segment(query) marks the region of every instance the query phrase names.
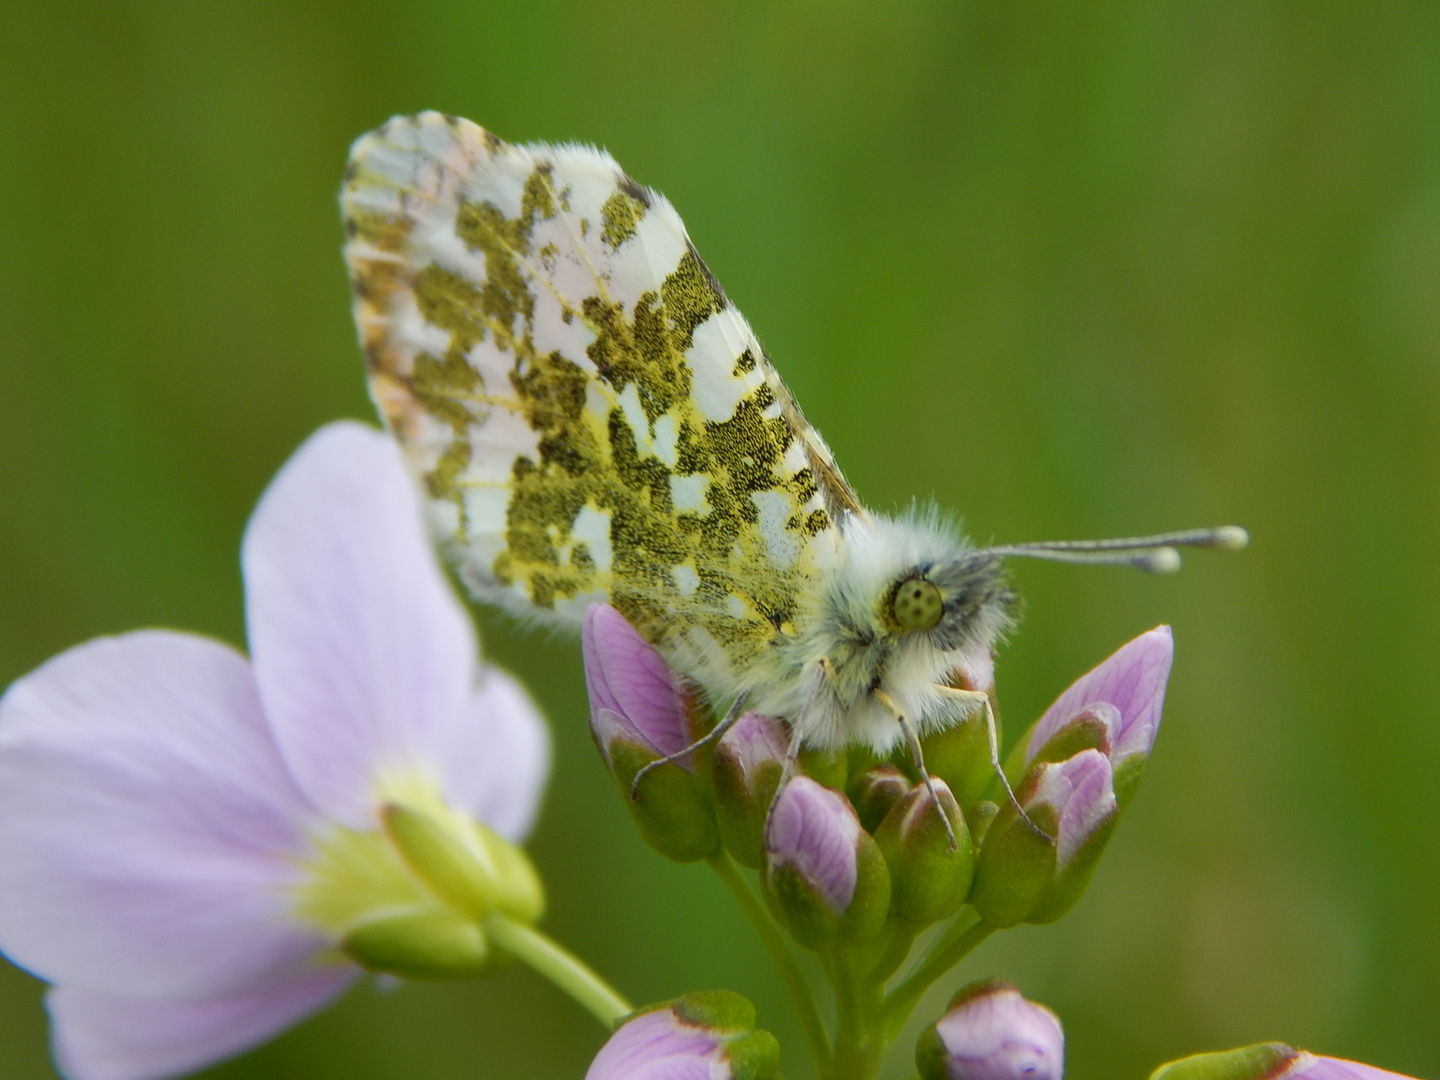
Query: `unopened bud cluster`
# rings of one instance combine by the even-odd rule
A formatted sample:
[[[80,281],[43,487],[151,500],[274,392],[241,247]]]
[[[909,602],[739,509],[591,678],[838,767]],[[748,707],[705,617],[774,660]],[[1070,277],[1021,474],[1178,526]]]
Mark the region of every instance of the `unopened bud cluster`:
[[[1172,650],[1169,628],[1158,628],[1134,640],[1067,690],[1019,743],[1007,771],[1019,806],[1012,804],[992,763],[985,717],[981,713],[922,741],[928,784],[903,750],[884,761],[861,749],[847,755],[802,753],[786,770],[791,731],[779,720],[748,712],[712,743],[694,744],[716,724],[713,712],[615,609],[598,605],[586,614],[584,641],[592,733],[646,842],[671,860],[694,861],[727,852],[740,865],[757,870],[773,910],[798,942],[813,949],[864,944],[892,922],[916,929],[950,918],[969,902],[992,929],[1059,918],[1080,896],[1137,782],[1157,730]]]

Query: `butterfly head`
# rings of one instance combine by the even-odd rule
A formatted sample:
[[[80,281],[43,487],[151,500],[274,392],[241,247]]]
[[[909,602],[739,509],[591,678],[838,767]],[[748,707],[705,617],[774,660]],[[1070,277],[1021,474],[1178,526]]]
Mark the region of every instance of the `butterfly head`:
[[[891,633],[901,638],[923,638],[928,644],[945,651],[974,646],[988,648],[1011,623],[1016,599],[1006,582],[1001,560],[975,549],[961,548],[938,559],[910,567],[892,580],[882,597],[882,619]]]

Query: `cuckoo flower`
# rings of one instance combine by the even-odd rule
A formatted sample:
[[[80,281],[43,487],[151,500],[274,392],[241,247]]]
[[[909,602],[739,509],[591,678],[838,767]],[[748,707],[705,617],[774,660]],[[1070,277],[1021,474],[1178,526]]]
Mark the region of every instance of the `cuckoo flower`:
[[[1000,978],[967,985],[953,998],[946,1015],[923,1035],[917,1045],[916,1063],[922,1080],[1062,1080],[1065,1040],[1058,1018],[1049,1009],[1023,998],[1012,984]]]
[[[479,664],[473,629],[430,552],[414,487],[389,439],[361,425],[341,422],[318,431],[286,464],[264,494],[247,528],[242,555],[251,659],[210,637],[144,630],[78,645],[12,685],[0,705],[0,949],[54,986],[48,997],[58,1066],[73,1080],[143,1080],[195,1069],[269,1037],[334,998],[362,969],[350,959],[359,944],[432,965],[476,963],[485,951],[474,921],[459,919],[444,898],[468,891],[433,887],[455,865],[490,889],[487,902],[520,915],[538,915],[538,886],[508,843],[528,831],[546,773],[548,752],[543,723],[517,683]],[[468,854],[447,864],[437,849]]]

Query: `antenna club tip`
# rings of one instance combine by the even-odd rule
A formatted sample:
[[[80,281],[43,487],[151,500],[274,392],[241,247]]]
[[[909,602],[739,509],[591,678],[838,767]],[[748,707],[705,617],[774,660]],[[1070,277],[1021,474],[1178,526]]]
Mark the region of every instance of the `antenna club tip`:
[[[1167,546],[1156,549],[1145,556],[1142,566],[1146,571],[1156,574],[1166,574],[1173,573],[1179,570],[1182,562],[1180,554],[1175,548]]]
[[[1221,526],[1215,530],[1215,538],[1214,547],[1221,550],[1239,550],[1245,548],[1249,542],[1249,532],[1241,526]]]

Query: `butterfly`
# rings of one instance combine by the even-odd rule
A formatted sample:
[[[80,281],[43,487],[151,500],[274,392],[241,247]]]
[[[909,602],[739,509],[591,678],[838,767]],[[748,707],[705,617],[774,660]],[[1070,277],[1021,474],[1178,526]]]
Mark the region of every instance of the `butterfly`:
[[[865,509],[777,373],[752,330],[701,259],[671,203],[629,177],[607,153],[582,145],[511,145],[465,119],[428,112],[394,119],[354,143],[341,194],[355,314],[375,402],[424,486],[433,531],[471,593],[527,618],[577,628],[589,604],[611,603],[730,719],[745,708],[787,720],[797,747],[833,749],[862,744],[883,755],[989,707],[982,678],[995,643],[1013,622],[1014,597],[1002,566],[1007,556],[1131,564],[1162,572],[1179,566],[1174,545],[1242,547],[1246,534],[1236,526],[1124,540],[976,547],[933,510],[889,516]]]

